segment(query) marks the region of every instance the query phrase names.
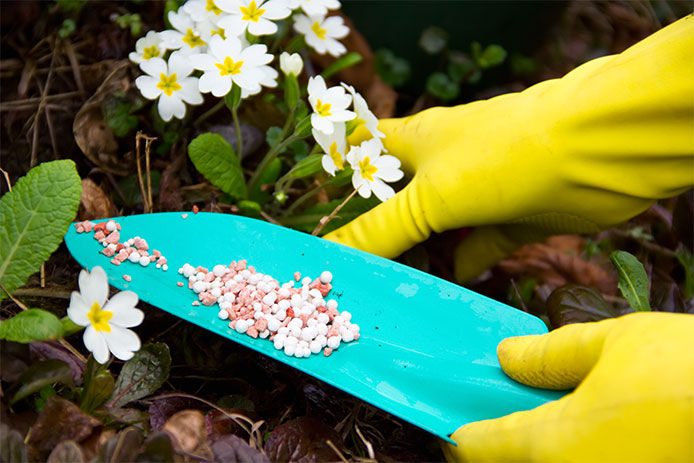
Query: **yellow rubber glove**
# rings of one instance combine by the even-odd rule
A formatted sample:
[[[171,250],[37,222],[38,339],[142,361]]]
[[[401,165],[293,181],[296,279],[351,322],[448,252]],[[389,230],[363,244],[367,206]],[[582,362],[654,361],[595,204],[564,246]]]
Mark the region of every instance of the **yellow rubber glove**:
[[[431,108],[408,118],[381,120],[378,128],[386,134],[385,146],[389,153],[399,158],[406,173],[414,176],[411,182],[391,199],[324,237],[391,259],[436,232],[467,226],[477,227],[456,251],[456,276],[459,281],[471,279],[500,260],[519,245],[561,233],[592,233],[627,220],[648,208],[657,199],[675,196],[694,185],[694,17],[690,15],[664,28],[620,54],[591,60],[560,79],[542,82],[521,92],[450,108]]]
[[[547,334],[509,338],[498,344],[498,355],[501,367],[513,379],[532,386],[553,389],[577,388],[560,400],[545,404],[532,410],[515,413],[498,419],[475,422],[462,427],[451,436],[459,445],[443,444],[446,457],[452,461],[622,462],[694,462],[694,316],[686,314],[656,313],[641,312],[599,322],[568,325]]]

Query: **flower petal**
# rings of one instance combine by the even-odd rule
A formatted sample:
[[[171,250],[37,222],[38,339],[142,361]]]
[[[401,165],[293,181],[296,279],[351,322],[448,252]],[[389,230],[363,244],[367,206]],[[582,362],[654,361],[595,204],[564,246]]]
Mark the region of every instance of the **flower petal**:
[[[123,291],[114,295],[105,305],[104,309],[113,313],[112,317],[109,321],[110,324],[114,324],[123,327],[131,327],[139,325],[142,321],[144,317],[144,313],[135,307],[138,302],[138,298],[137,294],[131,291]]]
[[[168,64],[169,74],[177,73],[177,79],[182,79],[189,75],[193,72],[193,65],[189,57],[185,54],[179,51],[172,53],[169,58]]]
[[[178,93],[183,101],[192,105],[202,104],[203,98],[200,92],[198,83],[199,79],[195,77],[187,77],[180,80],[181,89]]]
[[[325,171],[332,176],[334,176],[337,168],[334,162],[330,156],[330,155],[326,154],[322,156],[321,160],[322,166]]]
[[[158,80],[161,73],[167,74],[167,64],[163,59],[155,57],[144,61],[140,64],[140,68],[147,74]]]
[[[334,130],[334,127],[330,120],[326,119],[315,113],[311,114],[311,122],[313,127],[318,130],[327,134],[332,134]]]
[[[90,325],[85,330],[83,336],[83,341],[86,347],[93,355],[96,361],[101,364],[105,364],[109,358],[109,350],[106,341],[103,336]]]
[[[159,99],[158,104],[158,109],[163,121],[169,122],[174,115],[181,120],[185,114],[185,105],[178,96],[169,96],[162,94]]]
[[[79,277],[79,286],[82,297],[89,307],[96,301],[100,306],[103,306],[108,295],[108,283],[106,274],[102,267],[98,266],[95,266],[90,273],[85,270],[81,270]]]
[[[110,351],[120,360],[128,360],[133,357],[134,352],[139,350],[141,346],[141,342],[136,333],[128,329],[112,325],[110,333],[104,333],[104,337]]]
[[[146,75],[136,77],[135,84],[145,98],[152,100],[156,99],[163,91],[157,87],[158,80],[153,77]]]
[[[371,184],[371,188],[376,197],[382,201],[385,201],[395,195],[395,192],[392,187],[391,187],[378,178],[375,178]]]
[[[204,52],[199,54],[194,54],[189,56],[188,58],[195,69],[206,71],[216,70],[215,64],[215,60],[213,56]]]
[[[78,291],[72,291],[70,299],[70,303],[67,312],[69,319],[79,326],[86,326],[90,324],[87,314],[90,309]]]

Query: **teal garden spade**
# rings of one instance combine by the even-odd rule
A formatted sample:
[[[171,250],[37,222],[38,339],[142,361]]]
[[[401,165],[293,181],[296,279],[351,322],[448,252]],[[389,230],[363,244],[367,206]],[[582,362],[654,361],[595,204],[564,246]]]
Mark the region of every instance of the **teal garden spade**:
[[[225,214],[206,213],[188,214],[185,219],[181,213],[159,213],[115,218],[121,225],[121,242],[136,236],[146,239],[151,249],[158,249],[168,260],[169,271],[126,261],[116,267],[100,252],[103,248],[90,232],[78,234],[72,225],[65,238],[68,249],[84,268],[104,267],[112,286],[136,292],[143,301],[307,373],[445,439],[464,424],[532,408],[559,397],[560,393],[527,387],[508,378],[499,367],[495,348],[505,337],[546,332],[545,324],[537,318],[451,283],[393,261],[312,236],[258,220]],[[333,274],[331,297],[338,301],[340,310],[348,310],[361,329],[358,341],[343,344],[329,357],[313,354],[308,358],[289,357],[266,339],[255,339],[230,329],[227,321],[217,318],[218,307],[192,306],[198,295],[176,284],[187,280],[176,271],[186,263],[209,268],[244,258],[260,272],[271,275],[281,282],[292,280],[295,271],[314,278],[327,269]],[[122,279],[125,273],[131,277],[130,283]]]

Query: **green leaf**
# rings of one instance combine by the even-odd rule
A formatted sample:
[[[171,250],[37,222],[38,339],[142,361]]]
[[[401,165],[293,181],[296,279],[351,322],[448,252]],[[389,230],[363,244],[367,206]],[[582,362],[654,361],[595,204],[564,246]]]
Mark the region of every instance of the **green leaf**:
[[[588,322],[601,320],[607,318],[611,318],[617,315],[613,308],[605,301],[600,293],[594,288],[572,284],[568,284],[558,288],[551,293],[546,302],[547,312],[553,329],[567,324]]]
[[[309,152],[309,147],[308,143],[304,140],[300,139],[293,142],[288,145],[288,147],[293,153],[295,162],[299,162],[308,156]]]
[[[60,321],[62,328],[62,337],[66,337],[80,331],[85,328],[76,324],[66,316],[62,318],[61,317]]]
[[[459,94],[459,86],[444,73],[437,72],[430,75],[426,83],[426,87],[427,91],[437,98],[443,101],[449,101],[455,99]]]
[[[235,82],[229,92],[224,96],[224,100],[227,107],[232,111],[237,109],[240,103],[241,99],[241,89]]]
[[[342,70],[355,65],[362,61],[363,59],[362,55],[356,52],[350,52],[335,61],[324,70],[322,71],[320,75],[327,79],[331,76]]]
[[[225,192],[236,198],[245,198],[247,193],[242,170],[239,160],[230,144],[219,134],[205,133],[192,140],[188,147],[189,155],[197,170],[203,174],[207,180]]]
[[[81,182],[76,170],[74,162],[69,159],[43,163],[29,171],[27,175],[19,179],[11,192],[6,193],[0,200],[0,281],[10,293],[24,284],[30,275],[38,271],[41,265],[63,241],[63,237],[76,214],[81,194]],[[5,293],[0,289],[0,301],[5,297]]]
[[[107,99],[105,103],[102,107],[102,112],[105,121],[117,137],[124,137],[135,128],[136,128],[139,122],[138,117],[131,115],[132,106],[126,102]]]
[[[11,395],[10,405],[34,393],[39,391],[45,387],[57,383],[72,384],[72,373],[70,367],[65,362],[55,359],[36,362],[24,371],[8,391],[8,395]]]
[[[282,128],[274,126],[269,128],[266,134],[266,142],[271,148],[281,141],[282,133]]]
[[[154,392],[168,379],[171,362],[171,358],[168,347],[162,343],[156,343],[143,346],[130,360],[125,363],[116,382],[114,390],[110,398],[109,406],[113,408],[119,408],[133,401],[146,396]]]
[[[441,53],[448,43],[449,36],[447,32],[439,27],[431,26],[423,30],[418,43],[419,45],[427,54],[434,55]]]
[[[294,74],[290,74],[285,77],[284,84],[284,97],[286,105],[289,109],[293,109],[298,104],[300,92],[297,78]]]
[[[394,87],[398,87],[404,85],[409,79],[411,75],[411,67],[408,61],[402,58],[396,57],[390,49],[381,49],[375,52],[375,69],[379,76],[388,84]]]
[[[316,154],[312,154],[306,157],[296,164],[287,174],[287,178],[298,179],[303,178],[314,174],[322,170],[322,165],[321,161],[323,154],[318,153]]]
[[[248,200],[243,200],[237,203],[238,210],[245,216],[258,218],[262,215],[260,213],[262,210],[261,206],[257,202]]]
[[[305,37],[301,34],[294,37],[287,46],[286,51],[291,54],[295,53],[306,47]]]
[[[649,299],[648,278],[645,270],[643,266],[636,257],[625,251],[615,251],[610,254],[610,258],[618,272],[619,276],[619,281],[618,286],[622,294],[627,300],[634,311],[650,311]]]
[[[471,48],[474,59],[481,68],[485,69],[500,65],[505,60],[507,53],[504,48],[499,45],[492,44],[483,49],[478,42],[472,42]]]
[[[675,254],[677,258],[680,263],[685,271],[685,278],[684,295],[686,299],[690,299],[694,294],[694,256],[684,247]]]
[[[447,68],[447,72],[451,80],[459,84],[463,82],[467,78],[472,75],[477,68],[476,64],[464,54],[459,52],[454,52],[450,54]]]
[[[108,399],[114,388],[114,378],[107,369],[106,365],[102,365],[95,361],[93,355],[90,355],[85,369],[84,378],[84,386],[80,401],[80,408],[87,413],[91,413]]]
[[[22,312],[7,320],[0,322],[0,340],[5,340],[23,343],[51,340],[55,340],[63,336],[63,327],[61,321],[53,314],[41,309],[30,309]]]
[[[282,165],[281,159],[275,158],[269,163],[260,176],[257,187],[249,193],[249,198],[256,203],[264,204],[272,197],[268,187],[263,191],[263,185],[267,185],[272,186],[279,176]]]

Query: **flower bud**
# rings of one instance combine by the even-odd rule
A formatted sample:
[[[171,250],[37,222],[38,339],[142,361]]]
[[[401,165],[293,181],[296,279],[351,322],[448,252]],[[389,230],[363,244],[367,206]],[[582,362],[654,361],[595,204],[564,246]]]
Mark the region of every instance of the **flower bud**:
[[[301,72],[303,68],[303,62],[300,55],[298,53],[290,54],[284,51],[280,56],[280,68],[285,75],[291,75],[298,76]]]

